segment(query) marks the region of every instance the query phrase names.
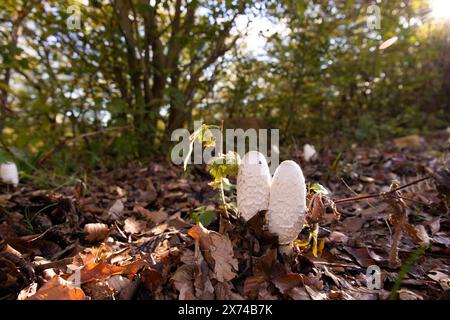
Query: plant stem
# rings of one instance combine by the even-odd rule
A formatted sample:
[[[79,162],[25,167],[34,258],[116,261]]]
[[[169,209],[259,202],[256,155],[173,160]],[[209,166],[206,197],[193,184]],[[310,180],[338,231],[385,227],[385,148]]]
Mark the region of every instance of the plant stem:
[[[227,209],[227,205],[224,192],[223,183],[223,177],[220,182],[220,192],[223,205],[224,209],[224,216],[225,218],[229,218],[228,212]]]

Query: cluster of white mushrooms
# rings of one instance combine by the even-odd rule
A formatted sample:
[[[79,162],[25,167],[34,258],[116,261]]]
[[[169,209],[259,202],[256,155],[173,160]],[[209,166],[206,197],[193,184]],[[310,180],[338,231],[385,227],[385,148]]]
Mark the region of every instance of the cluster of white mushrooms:
[[[260,211],[267,210],[268,229],[272,233],[278,236],[280,252],[287,253],[291,251],[293,241],[295,240],[302,229],[304,224],[306,208],[306,187],[304,175],[299,165],[293,161],[289,160],[281,163],[276,170],[272,179],[265,156],[257,151],[250,151],[243,158],[240,165],[237,180],[237,205],[242,217],[247,221],[249,220]]]

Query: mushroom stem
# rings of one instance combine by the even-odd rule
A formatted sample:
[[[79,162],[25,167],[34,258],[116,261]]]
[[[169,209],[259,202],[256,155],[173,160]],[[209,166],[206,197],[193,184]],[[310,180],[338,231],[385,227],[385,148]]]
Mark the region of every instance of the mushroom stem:
[[[279,244],[278,249],[281,255],[292,256],[293,250],[293,242],[289,242],[291,243],[283,244]]]

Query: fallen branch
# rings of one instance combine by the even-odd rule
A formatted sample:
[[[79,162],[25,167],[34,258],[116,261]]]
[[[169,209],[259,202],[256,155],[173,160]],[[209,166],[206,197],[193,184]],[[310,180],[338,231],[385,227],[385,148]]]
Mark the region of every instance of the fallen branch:
[[[379,194],[373,194],[362,196],[347,198],[337,200],[333,201],[335,205],[339,204],[343,204],[351,202],[380,197],[388,197],[393,194],[412,185],[419,183],[426,180],[430,179],[432,177],[427,176],[427,177],[422,178],[396,188],[387,192],[377,193]]]

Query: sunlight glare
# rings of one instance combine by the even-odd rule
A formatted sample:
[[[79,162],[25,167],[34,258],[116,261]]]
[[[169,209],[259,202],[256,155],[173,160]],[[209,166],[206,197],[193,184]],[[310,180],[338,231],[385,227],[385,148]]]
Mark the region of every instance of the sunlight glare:
[[[430,4],[431,12],[432,17],[436,19],[445,19],[450,20],[450,0],[430,0]]]

